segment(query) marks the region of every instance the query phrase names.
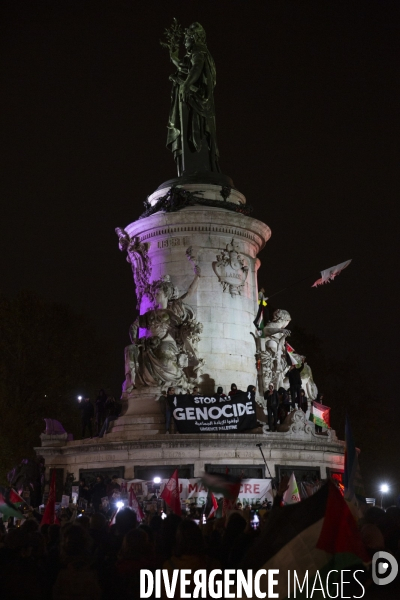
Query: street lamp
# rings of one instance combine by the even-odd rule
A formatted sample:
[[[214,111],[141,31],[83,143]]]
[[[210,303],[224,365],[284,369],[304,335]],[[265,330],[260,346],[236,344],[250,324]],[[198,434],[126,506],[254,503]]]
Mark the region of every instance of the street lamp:
[[[161,483],[161,478],[159,477],[154,477],[153,481],[156,485]]]
[[[381,496],[381,508],[383,508],[383,495],[389,491],[389,486],[386,484],[382,484],[380,488]]]

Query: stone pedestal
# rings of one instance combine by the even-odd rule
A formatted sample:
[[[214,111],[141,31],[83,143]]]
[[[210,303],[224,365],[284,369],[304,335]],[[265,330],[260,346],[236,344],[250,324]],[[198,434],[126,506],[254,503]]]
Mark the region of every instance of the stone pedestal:
[[[76,480],[81,470],[124,467],[126,479],[134,479],[136,467],[156,468],[163,466],[171,466],[171,474],[175,468],[182,466],[191,467],[194,477],[200,477],[209,464],[222,467],[239,465],[246,466],[262,466],[266,478],[270,473],[275,477],[278,467],[289,466],[293,468],[305,467],[318,469],[323,480],[328,476],[329,471],[343,471],[344,459],[344,442],[338,441],[333,431],[328,437],[315,435],[314,426],[304,422],[304,417],[296,410],[295,419],[296,427],[284,433],[244,434],[164,434],[148,435],[146,431],[132,431],[112,432],[101,439],[69,441],[64,447],[46,447],[36,448],[37,454],[45,457],[46,467],[57,467],[74,473]],[[259,448],[261,442],[268,468],[265,468]]]
[[[164,213],[160,212],[130,224],[125,229],[131,238],[138,237],[141,243],[150,243],[148,254],[151,265],[151,282],[169,275],[174,286],[183,294],[193,279],[193,264],[197,265],[201,272],[196,291],[187,296],[184,301],[194,309],[196,318],[204,327],[197,346],[198,357],[205,359],[205,366],[198,380],[201,393],[210,394],[220,385],[228,392],[233,381],[240,388],[245,390],[249,384],[256,385],[257,379],[254,341],[251,335],[254,330],[253,321],[257,311],[257,271],[260,264],[257,255],[271,236],[270,229],[264,223],[240,213],[213,207],[195,205],[175,212]],[[220,187],[211,185],[188,184],[183,187],[193,192],[202,192],[204,198],[221,200]],[[228,200],[244,206],[245,197],[233,189]],[[154,204],[167,190],[162,188],[149,197],[149,201]],[[137,401],[129,398],[129,404],[135,402],[135,408],[129,408],[130,414],[139,414]],[[142,302],[141,311],[142,315],[148,308]]]
[[[64,446],[67,442],[68,437],[68,433],[58,434],[50,434],[42,433],[40,436],[41,442],[43,447],[51,447]]]
[[[199,341],[194,343],[194,349],[198,358],[206,364],[197,372],[197,381],[202,394],[213,394],[218,386],[222,386],[226,394],[234,382],[239,389],[246,390],[249,385],[257,385],[257,377],[254,340],[251,333],[255,331],[253,323],[257,310],[257,273],[260,263],[257,255],[271,236],[270,229],[264,223],[238,212],[212,206],[193,205],[174,212],[158,212],[146,218],[140,219],[125,227],[125,232],[140,245],[147,245],[146,260],[149,266],[146,286],[168,276],[180,297],[187,292],[193,280],[194,272],[201,272],[196,286],[184,299],[184,304],[190,306],[202,328]],[[123,394],[124,403],[128,405],[123,417],[112,427],[112,431],[135,431],[142,424],[142,431],[162,431],[158,406],[155,401],[161,393],[161,387],[149,388],[139,384],[131,394]],[[208,183],[188,183],[180,187],[207,200],[222,202],[221,187]],[[232,188],[228,199],[230,203],[245,207],[246,199],[240,192]],[[170,189],[166,187],[156,191],[148,200],[153,207]],[[140,300],[140,314],[144,316],[149,310],[149,301],[145,293]],[[145,330],[139,330],[139,337],[146,335]],[[133,264],[136,279],[138,266]]]
[[[121,432],[132,433],[139,433],[142,435],[152,435],[165,431],[165,416],[159,402],[160,393],[159,388],[153,387],[132,390],[130,394],[123,393],[124,414],[115,421],[110,424],[109,431],[120,434]]]

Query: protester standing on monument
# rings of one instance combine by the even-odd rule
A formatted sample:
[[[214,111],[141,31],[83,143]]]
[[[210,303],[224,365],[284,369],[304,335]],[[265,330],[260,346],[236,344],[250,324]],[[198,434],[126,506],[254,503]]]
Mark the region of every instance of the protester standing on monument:
[[[105,416],[105,408],[107,397],[106,393],[105,393],[104,389],[100,389],[97,397],[95,401],[95,433],[98,434],[103,424]]]
[[[166,390],[162,391],[160,397],[156,400],[159,404],[160,408],[160,411],[165,418],[166,418],[167,395],[167,394]]]
[[[223,391],[223,389],[220,385],[218,388],[217,386],[217,390],[216,394],[220,396],[220,398],[227,399],[228,399],[228,397]]]
[[[231,388],[229,394],[229,395],[231,398],[235,395],[241,391],[241,390],[238,389],[236,384],[234,383],[231,384]]]
[[[262,329],[259,325],[260,318],[264,323],[269,322],[269,315],[267,305],[267,299],[268,299],[265,295],[265,290],[262,286],[258,294],[258,311],[253,323],[257,329]]]
[[[255,401],[256,387],[253,385],[249,385],[247,388],[247,394],[250,394],[252,402],[253,401]]]
[[[302,364],[299,368],[294,365],[291,365],[286,373],[286,377],[289,379],[290,389],[293,410],[294,409],[297,402],[299,409],[301,405],[301,392],[302,382],[300,373],[303,369],[306,362],[304,358],[302,358]]]
[[[268,422],[269,427],[269,431],[277,431],[277,424],[278,418],[277,414],[278,410],[279,400],[277,391],[274,389],[274,385],[270,382],[268,389],[268,391],[264,393],[264,398],[267,402]]]
[[[278,406],[278,418],[281,425],[284,421],[286,419],[287,415],[290,411],[290,405],[287,393],[285,389],[282,387],[277,390],[279,403]]]
[[[300,393],[301,401],[299,407],[300,408],[302,409],[304,413],[306,413],[308,409],[308,399],[305,394],[305,392],[303,388],[301,388]]]
[[[168,434],[170,433],[169,428],[170,430],[171,419],[173,422],[173,415],[174,405],[173,403],[175,395],[175,388],[173,387],[169,387],[167,391],[166,406],[166,433]]]
[[[78,400],[79,404],[79,408],[82,412],[82,418],[81,416],[82,424],[82,440],[85,436],[86,429],[88,427],[90,439],[93,435],[92,426],[92,421],[94,414],[94,408],[91,402],[89,397],[87,397],[82,401]]]
[[[120,411],[120,405],[118,404],[113,396],[109,396],[106,401],[105,408],[107,415],[101,430],[98,435],[99,438],[103,438],[104,434],[108,432],[108,427],[110,423],[118,418]]]

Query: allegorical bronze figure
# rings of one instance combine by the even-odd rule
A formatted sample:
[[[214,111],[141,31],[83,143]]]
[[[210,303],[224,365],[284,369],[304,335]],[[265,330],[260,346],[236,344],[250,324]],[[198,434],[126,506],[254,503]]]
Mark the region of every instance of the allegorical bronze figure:
[[[206,44],[206,35],[202,26],[197,22],[193,23],[184,33],[175,19],[171,28],[165,31],[167,41],[160,43],[169,50],[171,60],[177,68],[177,72],[169,77],[173,84],[171,98],[171,107],[168,124],[167,146],[173,153],[177,168],[179,177],[208,172],[220,173],[218,161],[219,157],[216,136],[215,111],[213,91],[216,83],[216,73],[215,64]],[[179,41],[183,35],[186,53],[183,59],[179,59]]]

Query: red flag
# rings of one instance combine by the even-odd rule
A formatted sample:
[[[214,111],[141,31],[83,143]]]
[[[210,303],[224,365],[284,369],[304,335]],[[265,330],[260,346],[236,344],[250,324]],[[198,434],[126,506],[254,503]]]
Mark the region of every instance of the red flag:
[[[57,470],[53,469],[50,486],[48,499],[42,519],[41,525],[47,524],[51,525],[52,524],[58,524],[59,522],[56,516],[55,511],[55,506],[56,484],[55,480],[56,478],[56,471]]]
[[[119,510],[120,509],[116,509],[112,515],[112,516],[110,520],[109,527],[115,525],[116,520],[116,516]]]
[[[137,515],[139,521],[143,520],[145,516],[139,504],[134,491],[133,485],[131,483],[129,498],[129,506],[134,509]]]
[[[369,563],[371,559],[368,554],[361,539],[356,522],[348,506],[339,491],[334,484],[330,482],[324,521],[316,547],[330,554],[344,553],[356,555],[362,559],[365,563]]]
[[[211,497],[212,507],[208,516],[207,519],[209,519],[214,516],[218,508],[218,503],[213,493],[211,491],[210,495]]]
[[[160,495],[170,507],[173,511],[173,512],[179,516],[182,514],[181,509],[181,504],[179,491],[178,472],[178,468],[174,472]]]

